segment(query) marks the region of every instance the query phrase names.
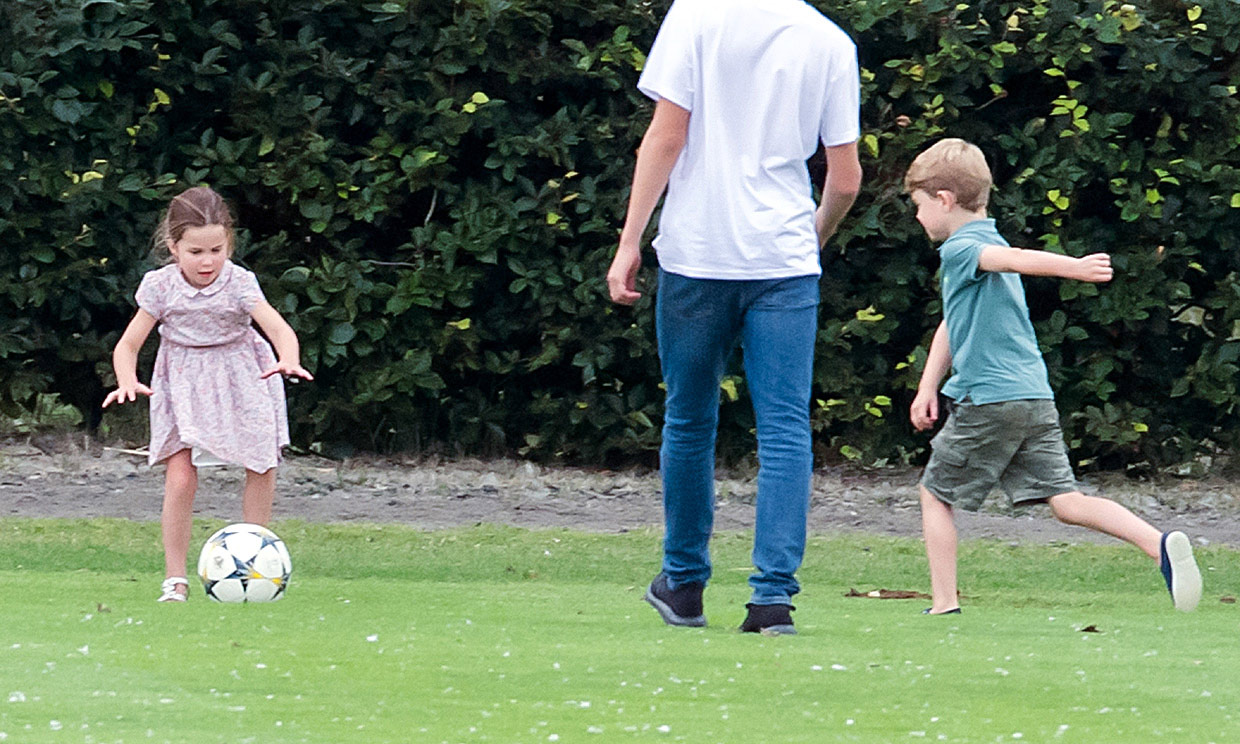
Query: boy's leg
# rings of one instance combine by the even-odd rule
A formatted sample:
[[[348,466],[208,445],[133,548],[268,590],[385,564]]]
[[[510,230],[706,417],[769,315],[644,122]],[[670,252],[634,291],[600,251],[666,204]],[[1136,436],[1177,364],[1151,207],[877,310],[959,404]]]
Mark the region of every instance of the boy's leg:
[[[931,577],[932,606],[928,612],[935,614],[956,610],[959,606],[957,579],[957,534],[954,522],[954,508],[976,511],[996,484],[1019,446],[1020,440],[1012,437],[1012,416],[1007,403],[978,405],[963,401],[951,405],[947,420],[931,443],[932,452],[919,486],[924,538]]]
[[[1182,532],[1162,533],[1122,505],[1108,499],[1084,495],[1076,488],[1054,405],[1051,401],[1029,401],[1026,418],[1039,423],[1000,479],[1014,504],[1046,499],[1056,518],[1065,523],[1083,526],[1129,542],[1159,562],[1161,571],[1176,608],[1186,611],[1194,610],[1200,598],[1202,585],[1200,573],[1192,554],[1191,543]]]
[[[923,486],[919,485],[924,540],[931,578],[932,604],[929,614],[938,614],[957,609],[959,605],[957,590],[957,534],[952,507],[935,496]]]
[[[1119,503],[1103,498],[1084,495],[1078,490],[1049,497],[1048,502],[1052,512],[1059,521],[1088,528],[1126,541],[1136,546],[1152,558],[1159,559],[1162,533]]]
[[[191,449],[183,449],[165,460],[166,471],[163,503],[161,517],[162,538],[165,556],[165,577],[184,577],[192,529],[192,508],[197,486],[197,469],[191,463]]]
[[[276,467],[260,473],[246,469],[245,483],[242,498],[242,515],[245,522],[266,526],[270,522],[272,514],[276,479]]]
[[[806,276],[767,282],[754,282],[752,289],[760,292],[746,309],[742,338],[746,378],[756,417],[759,464],[754,548],[752,557],[756,572],[750,578],[753,605],[786,605],[800,588],[795,576],[804,554],[813,462],[809,410],[819,295],[817,276]]]
[[[1052,400],[1030,400],[1011,403],[1010,414],[1028,422],[1029,432],[1001,476],[1000,483],[1014,505],[1044,500],[1049,504],[1054,516],[1062,522],[1081,526],[1113,536],[1131,543],[1156,560],[1159,556],[1161,533],[1122,505],[1108,499],[1084,495],[1078,490],[1059,423],[1059,414]]]
[[[1159,562],[1161,571],[1176,608],[1186,612],[1195,609],[1201,597],[1202,581],[1199,569],[1193,556],[1191,543],[1183,532],[1162,533],[1123,506],[1109,499],[1087,496],[1076,491],[1053,496],[1048,500],[1054,515],[1065,523],[1083,526],[1124,540],[1131,543]]]
[[[736,324],[730,302],[732,282],[691,279],[660,270],[656,304],[656,333],[661,366],[666,389],[665,414],[660,454],[665,524],[663,571],[667,576],[670,591],[686,584],[705,584],[711,573],[709,540],[713,526],[715,447],[719,405],[719,386],[736,337]]]

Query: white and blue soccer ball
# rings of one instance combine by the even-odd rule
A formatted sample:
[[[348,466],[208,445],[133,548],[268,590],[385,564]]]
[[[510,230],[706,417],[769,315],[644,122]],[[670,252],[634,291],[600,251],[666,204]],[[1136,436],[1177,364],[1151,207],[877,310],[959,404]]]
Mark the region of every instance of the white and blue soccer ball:
[[[280,599],[286,591],[292,570],[291,557],[284,542],[268,528],[251,523],[236,523],[222,528],[208,538],[201,551],[198,566],[198,574],[202,581],[206,595],[213,600],[226,603],[267,602]]]

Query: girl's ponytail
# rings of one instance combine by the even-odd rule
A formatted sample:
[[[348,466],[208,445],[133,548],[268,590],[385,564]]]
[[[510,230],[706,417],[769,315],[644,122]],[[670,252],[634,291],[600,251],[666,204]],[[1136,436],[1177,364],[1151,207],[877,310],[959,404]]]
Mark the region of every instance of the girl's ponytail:
[[[218,193],[205,185],[188,189],[172,199],[157,227],[153,239],[153,253],[166,263],[171,261],[170,245],[180,240],[185,231],[190,228],[220,225],[226,229],[228,236],[228,250],[231,255],[234,239],[234,221],[228,205]]]

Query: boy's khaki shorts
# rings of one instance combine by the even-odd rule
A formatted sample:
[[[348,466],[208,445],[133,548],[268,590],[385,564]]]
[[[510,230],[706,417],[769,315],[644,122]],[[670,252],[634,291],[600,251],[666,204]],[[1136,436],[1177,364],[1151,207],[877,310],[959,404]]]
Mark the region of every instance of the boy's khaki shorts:
[[[922,485],[942,502],[971,511],[978,510],[996,484],[1006,493],[1011,504],[1017,506],[1041,502],[1053,496],[1079,490],[1069,462],[1054,400],[1022,400],[976,405],[966,401],[949,405],[950,414],[942,429],[931,442],[932,453],[922,478]]]

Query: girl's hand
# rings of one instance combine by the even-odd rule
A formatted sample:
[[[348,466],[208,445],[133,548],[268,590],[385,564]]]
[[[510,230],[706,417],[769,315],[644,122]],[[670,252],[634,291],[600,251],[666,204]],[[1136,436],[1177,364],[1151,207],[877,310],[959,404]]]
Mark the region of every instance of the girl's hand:
[[[123,386],[111,392],[105,399],[102,405],[103,409],[114,402],[119,404],[122,403],[135,401],[140,394],[149,397],[154,393],[149,387],[141,383],[136,383],[132,386]]]
[[[265,371],[260,375],[260,379],[266,379],[278,373],[288,377],[299,378],[309,380],[314,380],[313,376],[298,363],[293,363],[280,361],[273,367]]]

